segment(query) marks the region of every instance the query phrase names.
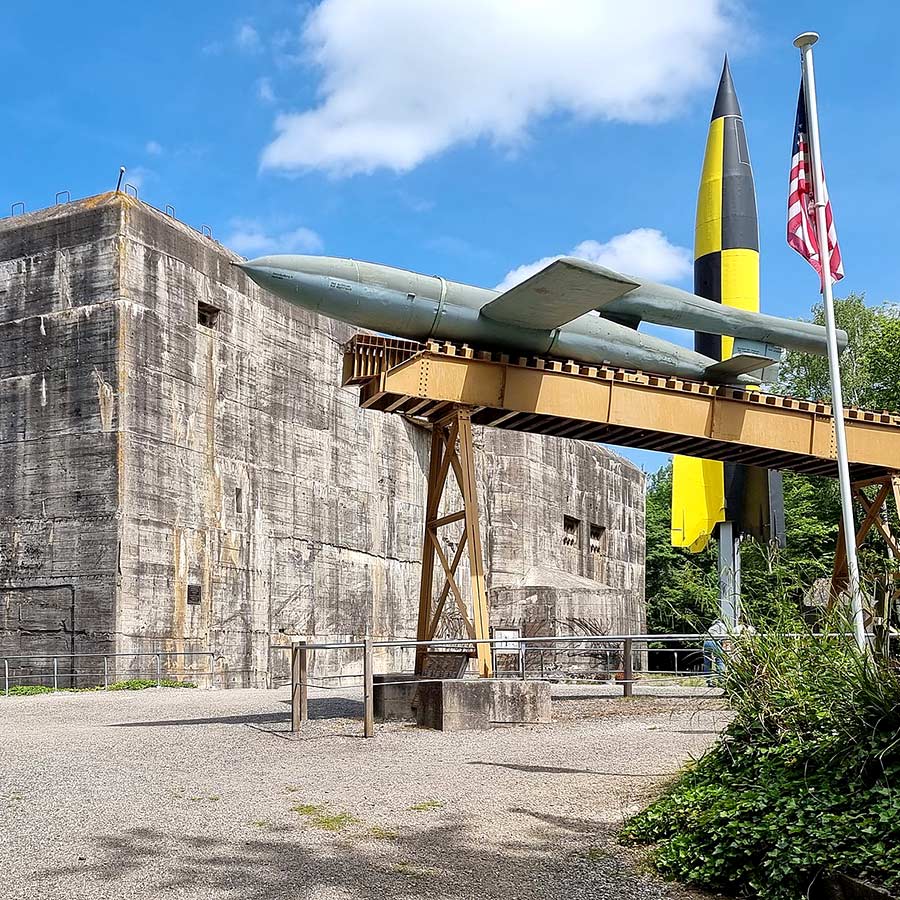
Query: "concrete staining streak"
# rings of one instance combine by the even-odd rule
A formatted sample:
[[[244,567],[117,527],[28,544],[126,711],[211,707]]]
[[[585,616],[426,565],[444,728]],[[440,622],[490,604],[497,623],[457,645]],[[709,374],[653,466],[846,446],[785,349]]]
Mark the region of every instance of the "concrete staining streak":
[[[124,195],[105,195],[0,222],[0,654],[214,649],[220,656],[219,683],[260,685],[286,673],[286,654],[268,652],[289,631],[320,639],[414,635],[429,435],[401,418],[359,410],[355,392],[338,389],[341,344],[353,333],[348,327],[293,307],[262,291],[229,263],[237,257],[181,223]],[[530,633],[643,629],[643,476],[631,464],[595,445],[484,429],[476,431],[479,486],[494,625],[519,625]],[[358,667],[358,658],[351,652],[313,655],[315,675]],[[213,328],[198,324],[198,304],[219,314]],[[564,535],[564,515],[580,522],[577,544]],[[589,524],[605,528],[603,548],[591,548]],[[384,656],[382,668],[404,662]]]

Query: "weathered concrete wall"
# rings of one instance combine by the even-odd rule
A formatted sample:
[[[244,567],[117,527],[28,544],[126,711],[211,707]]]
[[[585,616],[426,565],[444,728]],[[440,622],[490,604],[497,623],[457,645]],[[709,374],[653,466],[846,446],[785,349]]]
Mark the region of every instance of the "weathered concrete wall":
[[[0,609],[0,655],[66,652],[86,653],[112,650],[115,613],[118,521],[116,413],[111,398],[117,390],[118,319],[116,282],[119,241],[119,209],[86,202],[65,212],[50,210],[25,217],[0,221]],[[50,662],[31,669],[50,671]]]
[[[229,263],[235,256],[182,224],[119,194],[0,222],[0,475],[0,599],[8,605],[0,626],[3,653],[60,643],[77,652],[115,647],[121,653],[215,649],[223,658],[221,678],[229,683],[264,684],[270,671],[286,672],[286,655],[267,650],[282,630],[327,639],[415,634],[428,435],[397,417],[358,410],[356,392],[339,389],[340,347],[352,330],[268,296]],[[643,626],[643,476],[629,464],[595,445],[486,430],[476,433],[486,561],[492,594],[549,581],[556,586],[554,628],[581,628],[584,622],[628,621],[631,631]],[[30,597],[21,587],[74,584],[71,616],[66,620],[64,593]],[[350,652],[313,660],[320,675],[354,661]],[[527,603],[505,604],[501,623],[527,623]],[[603,550],[590,552],[589,524],[606,527]],[[198,302],[218,311],[214,328],[198,324]],[[564,532],[563,516],[579,519],[581,532],[574,545]],[[56,603],[57,632],[40,624]],[[600,581],[616,587],[597,591],[592,607],[590,588]],[[577,579],[560,590],[560,574]]]
[[[119,609],[120,648],[158,646],[180,650],[210,646],[225,657],[230,680],[259,684],[269,668],[269,639],[283,629],[328,640],[354,639],[368,627],[378,636],[413,633],[424,483],[420,454],[425,452],[426,436],[396,418],[361,413],[354,392],[339,390],[340,345],[351,331],[265,295],[229,262],[236,258],[177,223],[139,208],[126,210],[123,293],[129,302],[123,345],[127,380],[123,520],[125,553]],[[198,301],[219,310],[214,330],[197,324]],[[336,670],[340,657],[316,658],[317,669]],[[189,585],[200,587],[200,605],[188,605]],[[147,596],[169,600],[147,604]]]

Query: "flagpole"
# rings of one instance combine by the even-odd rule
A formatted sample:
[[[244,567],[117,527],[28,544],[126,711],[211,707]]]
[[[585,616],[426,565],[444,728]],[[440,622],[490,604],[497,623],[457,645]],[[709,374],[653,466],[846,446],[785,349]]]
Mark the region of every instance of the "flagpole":
[[[853,631],[858,647],[863,651],[867,649],[856,541],[856,531],[853,511],[847,449],[832,286],[831,255],[826,218],[826,205],[821,154],[814,69],[812,48],[819,36],[814,32],[807,32],[798,36],[793,43],[801,51],[802,71],[811,153],[811,163],[819,254],[821,266],[821,281],[826,322],[828,356],[836,450],[844,536],[846,551]]]

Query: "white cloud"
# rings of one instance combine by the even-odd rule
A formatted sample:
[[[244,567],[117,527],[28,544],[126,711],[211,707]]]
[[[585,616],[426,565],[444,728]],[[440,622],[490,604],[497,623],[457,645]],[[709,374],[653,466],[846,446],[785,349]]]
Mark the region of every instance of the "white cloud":
[[[286,253],[319,253],[323,248],[322,238],[314,231],[306,227],[299,227],[285,230],[269,228],[261,221],[257,219],[234,218],[230,221],[231,230],[223,243],[237,252],[248,257],[275,252]]]
[[[267,104],[271,104],[275,102],[276,98],[272,84],[271,79],[267,77],[263,77],[258,80],[256,85],[257,91],[257,96],[260,101]]]
[[[340,176],[383,168],[405,172],[456,143],[485,139],[508,147],[522,141],[534,120],[560,110],[577,117],[635,123],[657,122],[677,115],[695,88],[710,89],[727,39],[735,36],[736,0],[692,0],[691,4],[654,0],[428,0],[324,0],[306,18],[303,28],[304,60],[321,70],[320,104],[304,111],[279,116],[275,121],[276,137],[263,151],[262,168],[290,171],[319,168]]]
[[[263,45],[259,34],[255,27],[248,23],[241,23],[236,30],[234,40],[236,47],[243,52],[250,53],[255,53],[259,51]]]
[[[145,146],[145,151],[148,155],[157,156],[161,155],[163,151],[162,145],[158,142],[154,140],[149,140]]]
[[[676,281],[688,275],[692,270],[691,252],[687,249],[671,243],[660,230],[649,228],[640,228],[615,236],[604,244],[592,239],[580,243],[569,253],[546,257],[510,270],[495,290],[504,291],[523,281],[563,255],[581,258],[625,274],[630,274],[652,281]]]

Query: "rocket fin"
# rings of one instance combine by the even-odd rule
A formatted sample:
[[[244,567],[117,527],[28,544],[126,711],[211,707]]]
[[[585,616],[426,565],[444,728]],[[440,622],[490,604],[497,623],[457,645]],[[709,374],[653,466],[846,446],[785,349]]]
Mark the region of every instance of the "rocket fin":
[[[740,353],[708,366],[703,373],[711,381],[722,381],[740,375],[758,371],[772,365],[772,359],[766,356],[747,353]]]
[[[523,282],[504,292],[481,308],[480,313],[494,321],[542,330],[553,330],[639,287],[639,283],[623,275],[579,259],[565,257],[556,260]]]
[[[673,479],[671,537],[673,546],[687,548],[693,553],[698,553],[705,549],[718,523],[725,520],[724,510],[725,504],[723,462],[676,455],[673,460]]]

